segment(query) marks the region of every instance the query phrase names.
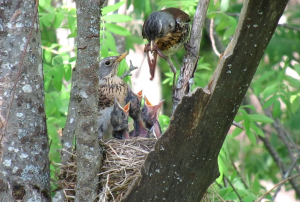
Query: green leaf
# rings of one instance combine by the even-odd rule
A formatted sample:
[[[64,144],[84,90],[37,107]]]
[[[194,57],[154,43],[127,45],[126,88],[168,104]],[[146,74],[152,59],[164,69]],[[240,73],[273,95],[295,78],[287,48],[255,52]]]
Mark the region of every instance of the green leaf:
[[[100,47],[101,53],[100,51],[101,55],[101,58],[104,58],[109,56],[109,53],[108,48],[106,44],[107,43],[103,43],[103,45],[102,43]]]
[[[232,26],[227,29],[226,30],[223,36],[223,40],[226,40],[227,39],[234,34],[235,30],[235,27]]]
[[[59,65],[63,63],[63,59],[61,55],[56,55],[56,56],[52,58],[52,65],[54,66]]]
[[[116,10],[120,8],[125,2],[126,1],[121,1],[113,5],[107,6],[102,9],[102,16],[106,15],[106,14]]]
[[[259,194],[260,192],[260,187],[259,178],[257,174],[256,176],[253,183],[253,189],[255,193]]]
[[[244,105],[240,107],[241,109],[245,108],[249,108],[254,111],[256,111],[255,107],[252,105]]]
[[[114,14],[110,15],[106,15],[101,18],[107,22],[127,22],[132,21],[132,18],[130,16],[118,14]]]
[[[258,127],[257,126],[252,120],[250,125],[252,130],[258,135],[262,137],[265,137],[265,135],[263,131]]]
[[[68,64],[64,65],[65,72],[64,75],[65,80],[68,81],[70,80],[72,72],[72,68],[70,64]]]
[[[76,17],[75,19],[73,16],[67,16],[67,17],[69,28],[72,34],[73,33],[75,32],[76,25],[75,24]]]
[[[231,1],[227,0],[221,0],[220,9],[222,12],[226,12],[227,11],[229,7],[229,2]]]
[[[250,141],[253,145],[256,145],[256,137],[254,133],[250,130],[249,129],[249,133],[246,133],[246,134]]]
[[[278,118],[280,116],[281,112],[281,110],[280,105],[281,105],[279,101],[277,100],[274,104],[273,108],[273,112],[272,113],[274,118]]]
[[[118,25],[109,23],[105,23],[105,28],[109,31],[116,34],[123,36],[128,36],[132,34],[126,29]]]
[[[54,26],[55,28],[59,28],[64,18],[64,15],[62,13],[58,12],[57,12],[55,17]]]
[[[76,57],[72,57],[68,59],[70,60],[68,62],[70,63],[75,62],[77,58]]]
[[[53,84],[56,89],[56,90],[61,91],[62,85],[62,81],[64,74],[64,65],[60,65],[56,66],[51,69],[52,77]]]
[[[55,13],[49,13],[45,15],[46,19],[51,23],[54,21],[55,17]]]
[[[300,64],[295,64],[294,67],[299,76],[300,76]]]
[[[291,109],[292,113],[294,113],[299,109],[300,105],[300,99],[299,95],[293,95],[293,97],[292,95],[290,99],[291,103]]]
[[[250,132],[250,121],[249,116],[250,116],[245,110],[241,109],[239,110],[243,115],[244,121],[244,125],[246,132],[246,134],[249,134]]]
[[[108,48],[113,52],[117,54],[117,51],[115,39],[111,33],[107,31],[104,31],[105,39],[104,38],[103,43],[105,43]]]
[[[290,76],[285,75],[285,80],[287,80],[290,84],[292,86],[296,88],[299,88],[300,86],[300,81]]]
[[[232,136],[235,137],[242,133],[243,131],[243,129],[237,128],[235,128],[232,133]]]
[[[263,108],[264,109],[268,108],[269,107],[278,99],[279,95],[277,94],[276,94],[270,98],[264,103]]]
[[[260,83],[266,80],[267,79],[268,79],[273,76],[276,72],[274,71],[266,71],[268,72],[263,72],[261,76],[257,79],[255,80],[255,84]]]
[[[130,49],[135,50],[135,49],[134,45],[137,44],[142,44],[144,43],[144,39],[143,41],[142,37],[137,37],[139,36],[130,35],[132,36],[126,36],[125,41],[126,39],[126,48],[128,52],[129,50]]]
[[[260,114],[250,114],[248,115],[250,119],[250,120],[263,123],[273,123],[274,121],[274,120],[264,115]]]
[[[248,195],[242,199],[244,200],[242,201],[247,202],[251,202],[256,201],[254,200],[258,198],[257,197],[252,195]]]
[[[263,98],[265,99],[269,97],[271,95],[278,92],[278,84],[277,82],[267,87],[266,88],[262,93]]]
[[[41,17],[40,16],[40,20],[44,26],[49,27],[51,27],[52,23],[48,21],[47,16],[45,15]]]

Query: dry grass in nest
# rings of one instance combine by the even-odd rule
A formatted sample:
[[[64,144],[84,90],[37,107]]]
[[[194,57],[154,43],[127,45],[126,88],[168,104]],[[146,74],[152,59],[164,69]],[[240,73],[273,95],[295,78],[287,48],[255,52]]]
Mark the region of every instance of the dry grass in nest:
[[[118,201],[124,196],[130,185],[140,174],[140,169],[144,162],[146,154],[147,154],[152,150],[157,139],[151,138],[136,138],[138,139],[120,140],[113,139],[106,142],[101,142],[101,145],[104,145],[106,149],[103,164],[98,175],[100,176],[100,180],[99,193],[97,201],[103,202]],[[58,176],[58,181],[59,187],[61,187],[67,201],[74,201],[76,181],[76,154],[75,153],[67,164],[60,167],[61,171]]]
[[[101,142],[100,144],[105,146],[106,150],[105,152],[103,164],[98,175],[100,177],[99,194],[95,201],[104,202],[118,202],[126,193],[132,182],[140,176],[140,170],[145,160],[146,155],[153,149],[156,141],[156,139],[142,138],[137,139],[123,140],[110,140],[106,142]],[[63,191],[63,193],[68,202],[74,201],[76,181],[76,154],[73,154],[71,159],[67,164],[60,167],[61,171],[57,177],[59,186]],[[201,202],[220,201],[225,201],[219,195],[215,185],[215,188],[212,184],[208,190]]]

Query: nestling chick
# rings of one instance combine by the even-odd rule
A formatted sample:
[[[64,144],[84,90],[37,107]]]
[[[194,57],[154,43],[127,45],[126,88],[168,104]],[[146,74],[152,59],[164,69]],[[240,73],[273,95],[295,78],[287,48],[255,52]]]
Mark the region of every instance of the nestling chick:
[[[128,87],[128,93],[125,99],[126,102],[131,102],[130,110],[129,111],[129,115],[134,121],[134,130],[130,132],[130,136],[133,137],[141,136],[142,137],[146,137],[148,133],[148,131],[145,127],[142,120],[141,115],[141,110],[142,90],[137,93],[138,94],[134,93],[130,87]]]
[[[110,121],[113,128],[113,132],[112,134],[114,138],[121,139],[129,139],[128,126],[128,119],[130,107],[130,101],[123,107],[122,108],[116,99],[114,101],[114,105],[113,110],[111,113]]]
[[[149,101],[145,95],[144,98],[145,102],[142,110],[142,118],[145,124],[146,128],[153,132],[153,133],[156,138],[158,138],[160,137],[162,133],[158,118],[158,114],[163,104],[164,100],[163,100],[157,105],[152,105]]]

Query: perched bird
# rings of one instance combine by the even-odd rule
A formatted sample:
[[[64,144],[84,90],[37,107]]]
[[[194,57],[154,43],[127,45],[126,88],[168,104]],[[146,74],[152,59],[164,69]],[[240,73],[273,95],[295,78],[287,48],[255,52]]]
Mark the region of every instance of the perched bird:
[[[144,97],[144,101],[145,99],[144,105],[142,109],[142,118],[145,124],[146,128],[147,128],[153,133],[156,138],[158,138],[160,137],[162,132],[161,129],[158,119],[158,115],[160,108],[161,108],[164,101],[163,99],[158,105],[152,105],[149,101],[145,95]]]
[[[99,68],[99,98],[98,107],[99,133],[99,137],[102,138],[107,139],[111,138],[112,132],[112,126],[110,122],[110,117],[113,110],[114,104],[114,99],[116,99],[121,106],[125,106],[125,98],[127,94],[128,85],[119,77],[117,75],[118,67],[122,59],[125,58],[128,53],[125,53],[118,56],[113,56],[105,58],[100,61]]]
[[[113,109],[111,113],[110,121],[113,128],[113,130],[112,134],[114,138],[121,139],[129,139],[128,126],[128,119],[130,107],[130,100],[124,107],[120,106],[120,105],[116,99],[114,101],[114,105]]]
[[[157,11],[150,14],[144,23],[142,32],[143,38],[147,39],[149,43],[145,45],[144,51],[147,53],[148,63],[150,68],[151,80],[153,79],[155,71],[155,67],[157,59],[157,54],[163,58],[167,61],[174,75],[173,85],[176,77],[176,69],[171,60],[170,55],[175,53],[182,48],[189,38],[190,30],[190,18],[188,14],[179,9],[175,8],[168,8],[163,10]],[[153,53],[153,59],[150,59],[149,52]]]
[[[130,132],[130,136],[133,137],[141,136],[142,137],[146,137],[148,133],[148,131],[145,127],[142,120],[141,115],[141,106],[142,94],[142,90],[135,94],[129,86],[127,95],[125,99],[125,102],[131,102],[130,110],[129,111],[129,115],[134,121],[134,130]]]

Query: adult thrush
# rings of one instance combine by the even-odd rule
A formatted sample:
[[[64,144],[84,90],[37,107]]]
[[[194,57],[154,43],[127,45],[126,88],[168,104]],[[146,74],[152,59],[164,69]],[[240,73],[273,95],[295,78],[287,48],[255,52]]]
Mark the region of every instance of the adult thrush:
[[[176,78],[176,69],[171,60],[170,55],[175,53],[182,48],[189,38],[190,28],[190,18],[188,14],[179,9],[175,8],[168,8],[163,10],[157,11],[150,14],[144,23],[142,32],[143,38],[147,39],[149,43],[145,45],[144,51],[147,53],[148,65],[149,63],[151,77],[150,80],[152,80],[154,76],[155,71],[155,67],[157,59],[157,54],[166,60],[174,74],[174,82]],[[153,54],[153,59],[150,59],[149,51]]]
[[[129,115],[134,121],[134,130],[131,131],[130,134],[131,137],[138,137],[136,136],[146,137],[148,133],[148,131],[145,127],[142,120],[141,115],[141,106],[142,94],[142,90],[137,93],[133,92],[131,88],[129,86],[127,95],[125,99],[126,102],[131,102],[129,113]]]
[[[110,121],[113,128],[112,136],[115,138],[120,139],[129,139],[128,126],[128,120],[130,105],[130,101],[123,107],[119,104],[117,100],[115,98],[114,102],[114,106],[113,109],[111,113]]]
[[[118,56],[113,56],[105,58],[100,61],[99,68],[99,100],[98,105],[99,115],[98,113],[99,119],[99,138],[104,137],[104,139],[111,138],[112,132],[112,126],[110,122],[110,117],[113,110],[114,104],[114,99],[116,99],[121,106],[125,106],[125,99],[127,92],[128,86],[121,78],[117,76],[118,67],[122,59],[125,58],[128,53],[125,53]]]
[[[145,124],[146,128],[147,128],[153,133],[156,138],[158,138],[160,137],[162,132],[161,129],[158,119],[158,115],[160,108],[161,108],[164,101],[163,99],[158,105],[152,105],[149,101],[145,95],[144,97],[144,101],[145,99],[144,105],[142,109],[142,118]]]

